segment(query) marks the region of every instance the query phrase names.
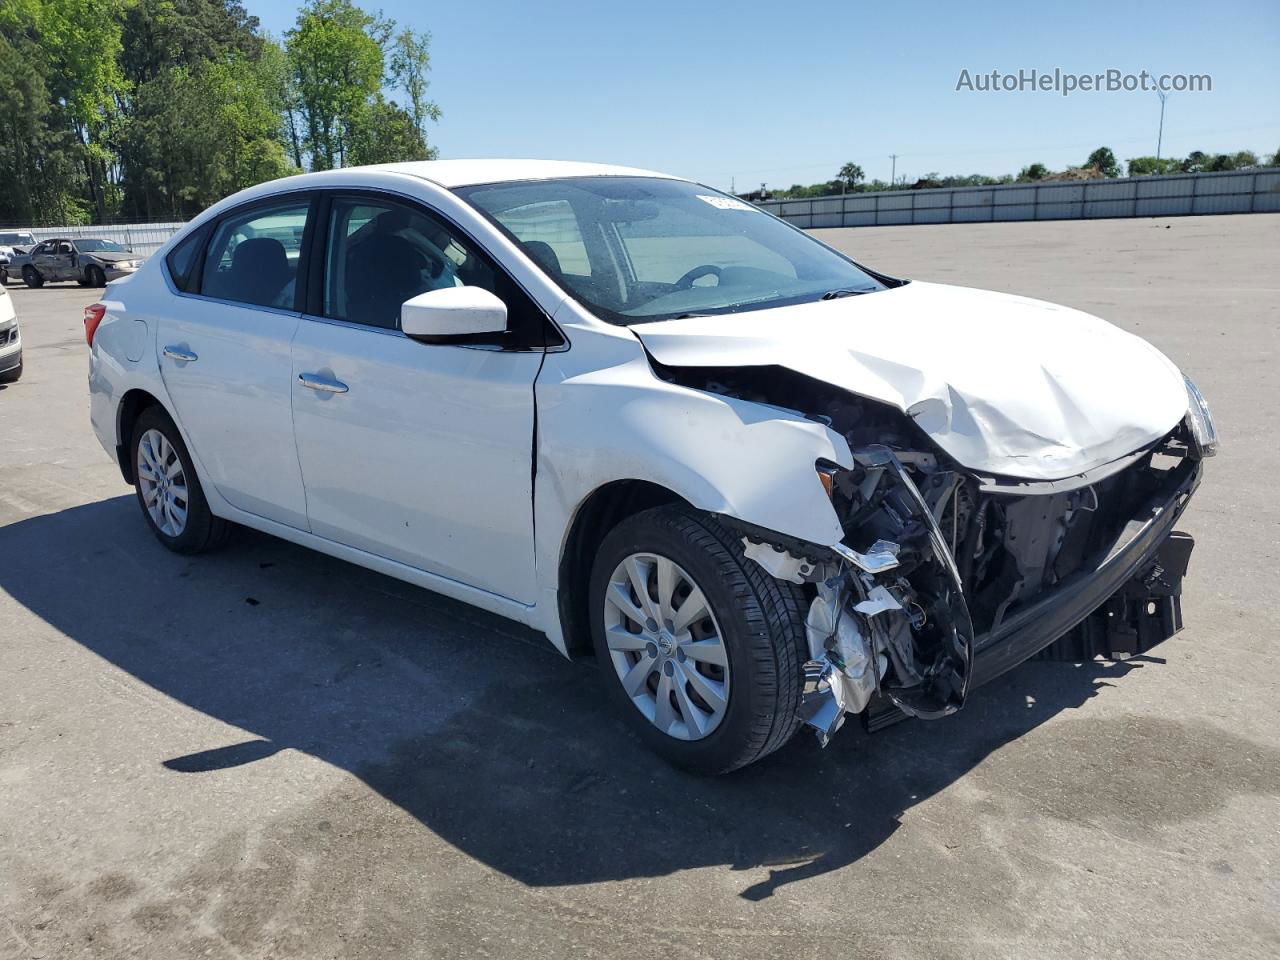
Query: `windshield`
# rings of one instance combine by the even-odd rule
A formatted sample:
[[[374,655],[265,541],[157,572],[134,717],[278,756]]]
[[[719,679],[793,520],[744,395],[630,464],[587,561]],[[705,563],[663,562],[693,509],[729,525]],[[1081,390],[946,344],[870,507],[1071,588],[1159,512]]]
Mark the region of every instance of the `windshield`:
[[[113,240],[91,239],[81,239],[76,241],[76,245],[81,252],[128,252],[126,247],[119,243]]]
[[[34,245],[35,241],[31,234],[10,232],[8,233],[0,233],[0,245],[10,246],[15,245],[23,246]]]
[[[501,226],[554,280],[605,320],[621,324],[650,322],[694,314],[727,314],[884,289],[882,284],[845,257],[749,204],[706,187],[682,181],[636,177],[589,177],[474,186],[455,191]]]

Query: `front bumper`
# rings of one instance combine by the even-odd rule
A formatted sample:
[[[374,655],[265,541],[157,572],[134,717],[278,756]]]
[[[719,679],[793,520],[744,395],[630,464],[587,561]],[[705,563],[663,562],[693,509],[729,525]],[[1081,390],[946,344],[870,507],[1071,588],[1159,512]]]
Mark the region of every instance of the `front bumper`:
[[[0,347],[0,374],[5,374],[21,366],[23,361],[21,345],[20,341],[11,346]],[[4,332],[0,332],[0,337],[4,336]]]
[[[1138,584],[1147,583],[1154,568],[1178,567],[1178,581],[1190,550],[1189,537],[1165,546],[1174,532],[1174,527],[1199,483],[1203,471],[1202,461],[1187,459],[1169,471],[1169,478],[1160,491],[1137,513],[1118,540],[1099,553],[1086,567],[1013,614],[991,631],[975,638],[971,687],[989,682],[1041,652],[1085,621],[1093,613],[1136,580]],[[1172,614],[1167,599],[1177,597],[1178,583],[1154,588],[1150,599],[1157,607],[1151,615],[1168,622],[1168,630],[1159,640],[1173,634],[1180,625],[1180,618]],[[1154,645],[1150,640],[1152,626],[1141,629],[1147,636],[1143,649]],[[1138,603],[1143,615],[1148,604]],[[1161,549],[1167,552],[1161,565]]]

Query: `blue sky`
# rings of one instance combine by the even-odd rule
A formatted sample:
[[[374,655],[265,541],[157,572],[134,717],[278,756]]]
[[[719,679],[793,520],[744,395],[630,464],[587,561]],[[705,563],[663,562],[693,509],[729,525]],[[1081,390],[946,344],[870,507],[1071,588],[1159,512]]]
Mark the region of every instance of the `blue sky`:
[[[429,134],[443,157],[514,156],[616,162],[668,171],[721,187],[783,186],[829,179],[846,159],[859,163],[870,178],[889,179],[891,153],[898,153],[897,174],[913,180],[926,172],[1004,174],[1036,160],[1056,169],[1081,162],[1096,145],[1110,145],[1120,159],[1154,153],[1160,103],[1153,92],[1001,93],[956,92],[960,71],[1016,73],[1021,68],[1084,74],[1105,71],[1210,74],[1213,91],[1174,93],[1167,101],[1163,154],[1280,149],[1280,2],[1247,0],[1226,5],[1199,2],[937,3],[738,2],[720,5],[652,0],[637,4],[564,0],[516,3],[385,0],[361,5],[433,34],[432,94],[444,112]],[[243,0],[277,37],[293,24],[298,4],[284,0]]]

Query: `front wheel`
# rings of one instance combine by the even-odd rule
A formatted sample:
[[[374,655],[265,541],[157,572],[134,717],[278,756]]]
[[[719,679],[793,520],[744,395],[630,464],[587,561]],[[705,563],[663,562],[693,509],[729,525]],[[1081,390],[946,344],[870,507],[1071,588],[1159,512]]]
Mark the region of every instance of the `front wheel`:
[[[106,279],[104,271],[99,267],[95,265],[91,265],[86,269],[85,276],[86,285],[93,287],[105,287],[106,283]]]
[[[651,748],[677,766],[704,774],[722,774],[756,761],[784,745],[797,729],[805,643],[803,592],[794,585],[776,580],[743,555],[740,539],[710,516],[685,507],[658,507],[626,519],[605,537],[594,563],[590,586],[590,611],[596,655],[607,684],[626,721]]]
[[[137,498],[147,523],[162,544],[179,554],[194,554],[218,546],[226,539],[231,524],[211,514],[189,454],[174,423],[160,407],[152,406],[143,411],[135,424],[131,446]]]

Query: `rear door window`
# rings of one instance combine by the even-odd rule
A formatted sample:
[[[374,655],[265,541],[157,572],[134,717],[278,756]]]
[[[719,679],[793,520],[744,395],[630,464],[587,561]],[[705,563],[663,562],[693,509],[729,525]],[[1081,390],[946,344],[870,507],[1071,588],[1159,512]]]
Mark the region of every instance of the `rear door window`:
[[[264,307],[294,309],[298,271],[302,258],[302,243],[309,210],[309,200],[293,198],[273,205],[256,206],[250,210],[232,214],[220,222],[215,229],[204,260],[199,291],[205,296]]]

